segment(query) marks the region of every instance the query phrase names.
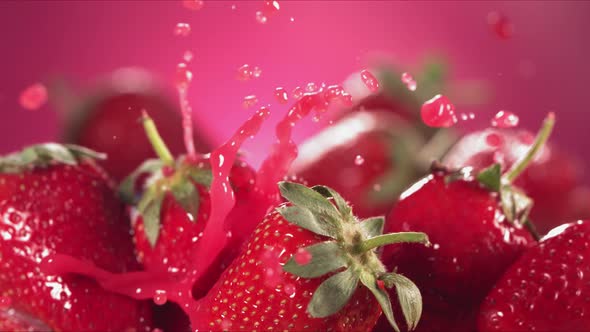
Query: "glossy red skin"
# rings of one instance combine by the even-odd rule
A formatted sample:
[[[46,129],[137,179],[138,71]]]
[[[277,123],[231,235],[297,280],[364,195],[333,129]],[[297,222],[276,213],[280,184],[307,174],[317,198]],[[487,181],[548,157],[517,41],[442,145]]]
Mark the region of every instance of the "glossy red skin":
[[[193,326],[193,329],[212,330],[228,329],[233,330],[264,330],[317,331],[370,331],[375,324],[381,312],[380,306],[367,288],[360,286],[346,305],[338,313],[323,319],[309,317],[306,310],[314,291],[328,276],[312,279],[300,278],[282,271],[280,264],[284,264],[299,248],[314,244],[329,239],[314,234],[288,222],[274,210],[258,225],[240,256],[232,263],[217,282],[205,299],[205,311],[197,322],[203,326]],[[269,262],[265,257],[265,253],[269,252],[269,248],[277,254],[276,261]],[[267,279],[265,271],[270,268],[277,272],[276,279]],[[294,294],[288,294],[285,290],[285,285],[294,286]]]
[[[512,226],[505,218],[500,207],[497,194],[491,193],[472,180],[460,179],[445,184],[445,173],[435,172],[417,183],[406,191],[386,219],[385,233],[394,232],[419,231],[427,234],[433,246],[427,247],[414,244],[406,244],[384,247],[383,260],[389,270],[396,270],[414,281],[424,295],[424,309],[422,319],[418,326],[418,331],[443,331],[432,320],[448,317],[450,326],[460,323],[453,321],[453,317],[461,317],[466,325],[475,320],[469,316],[469,312],[462,313],[460,307],[469,311],[478,306],[495,282],[502,274],[521,254],[525,249],[534,243],[533,238],[526,230]],[[475,327],[459,325],[464,329],[472,329]],[[422,329],[421,326],[430,326],[430,329]]]
[[[160,134],[173,154],[177,155],[185,151],[182,128],[182,120],[177,106],[171,101],[151,91],[126,93],[110,92],[94,100],[88,101],[86,107],[79,110],[82,114],[75,114],[79,119],[74,128],[70,128],[69,141],[107,154],[109,159],[99,162],[115,180],[120,181],[138,167],[144,160],[156,157],[148,140],[141,122],[142,111],[146,110],[155,123]],[[203,137],[195,135],[195,149],[200,152],[208,152],[210,147],[209,142]]]
[[[590,266],[588,262],[590,255],[590,221],[571,223],[558,235],[547,239],[525,252],[519,260],[515,262],[496,285],[484,301],[479,315],[478,326],[480,332],[505,331],[549,331],[553,332],[588,331],[590,324]]]
[[[149,304],[104,291],[93,280],[73,275],[58,276],[46,274],[40,267],[41,260],[48,255],[56,253],[70,255],[76,258],[90,261],[103,269],[113,272],[126,272],[137,268],[129,232],[129,222],[125,215],[123,206],[118,200],[104,173],[88,161],[76,166],[55,165],[45,168],[39,167],[27,170],[20,174],[0,174],[0,296],[10,297],[12,308],[40,320],[53,330],[66,331],[122,331],[129,328],[141,329],[150,322]]]
[[[555,146],[548,144],[539,155],[516,180],[515,184],[521,188],[533,199],[534,203],[530,216],[540,234],[544,234],[554,227],[567,221],[590,216],[588,212],[571,203],[576,199],[575,189],[580,185],[580,165],[572,156],[565,153]],[[447,166],[454,168],[471,166],[478,170],[485,168],[496,162],[500,162],[504,171],[509,169],[513,163],[526,153],[534,135],[526,130],[504,129],[497,129],[492,128],[468,134],[450,151],[443,162]],[[486,136],[491,134],[500,136],[502,144],[498,146],[486,144]]]

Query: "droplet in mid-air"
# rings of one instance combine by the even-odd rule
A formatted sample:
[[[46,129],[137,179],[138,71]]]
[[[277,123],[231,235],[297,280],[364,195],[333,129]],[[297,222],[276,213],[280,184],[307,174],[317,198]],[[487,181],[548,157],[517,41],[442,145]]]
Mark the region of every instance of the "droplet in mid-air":
[[[488,23],[492,31],[495,35],[504,40],[509,39],[513,36],[514,32],[514,26],[512,22],[504,15],[498,12],[489,12],[487,19]]]
[[[408,73],[406,72],[404,72],[401,77],[401,80],[406,86],[410,91],[415,91],[417,87],[417,84],[413,77]]]
[[[304,92],[302,88],[298,86],[298,87],[295,88],[292,93],[292,97],[295,99],[301,99],[303,95]]]
[[[287,103],[288,99],[288,94],[286,90],[282,87],[277,87],[275,90],[275,97],[279,103],[283,104]]]
[[[187,63],[192,61],[194,57],[193,53],[190,51],[188,50],[184,52],[183,57],[184,61],[187,62]]]
[[[354,161],[355,165],[359,166],[363,164],[365,160],[364,159],[361,155],[358,155],[356,156]]]
[[[186,23],[177,23],[174,30],[174,34],[177,36],[185,37],[189,35],[191,31],[191,29],[190,24]]]
[[[258,102],[258,98],[254,95],[250,95],[243,98],[243,107],[247,109],[257,104]]]
[[[204,1],[202,0],[183,0],[182,2],[184,7],[190,10],[195,10],[193,11],[200,10],[204,5]]]
[[[361,78],[363,82],[371,92],[376,92],[378,91],[380,86],[378,81],[374,75],[367,70],[362,70],[361,73]]]
[[[513,113],[511,112],[500,110],[494,117],[491,121],[491,125],[494,127],[501,128],[512,128],[517,126],[519,122],[519,117]]]
[[[43,106],[47,102],[48,98],[48,93],[47,89],[43,84],[39,83],[35,83],[22,91],[19,97],[19,102],[22,107],[27,110],[36,110]]]
[[[192,80],[192,76],[193,76],[192,72],[187,67],[186,63],[179,63],[177,66],[176,78],[176,82],[179,87],[184,88],[188,87],[188,86]]]
[[[455,112],[455,107],[448,98],[442,95],[437,95],[424,103],[421,109],[421,116],[424,123],[431,127],[450,127],[457,123],[457,118]]]

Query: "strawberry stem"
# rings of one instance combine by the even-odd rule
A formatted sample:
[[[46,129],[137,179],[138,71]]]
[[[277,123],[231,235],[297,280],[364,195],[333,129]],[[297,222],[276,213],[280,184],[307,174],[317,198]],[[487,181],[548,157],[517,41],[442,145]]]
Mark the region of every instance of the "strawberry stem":
[[[524,157],[512,165],[509,171],[506,172],[503,178],[508,183],[513,182],[527,167],[533,159],[537,154],[539,150],[543,147],[550,135],[552,131],[555,121],[555,116],[553,112],[550,112],[546,117],[544,121],[541,129],[537,135],[534,142]]]
[[[385,245],[397,243],[421,243],[429,247],[430,243],[426,234],[419,232],[403,232],[401,233],[390,233],[377,236],[371,238],[362,242],[360,246],[360,251],[365,252]]]
[[[155,124],[152,118],[148,115],[145,109],[142,113],[142,122],[147,136],[154,150],[159,158],[163,162],[167,165],[172,166],[174,165],[174,158],[165,144],[162,138],[158,132]]]

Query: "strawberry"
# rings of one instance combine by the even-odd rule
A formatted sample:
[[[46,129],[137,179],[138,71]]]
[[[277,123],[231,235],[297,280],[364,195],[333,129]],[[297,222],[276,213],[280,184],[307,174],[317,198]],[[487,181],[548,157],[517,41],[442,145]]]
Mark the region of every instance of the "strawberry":
[[[387,273],[379,259],[375,248],[388,243],[408,242],[429,243],[424,233],[401,233],[381,235],[383,218],[372,218],[360,221],[353,216],[351,208],[338,193],[325,186],[309,188],[296,183],[282,182],[278,184],[282,195],[288,200],[269,213],[257,227],[238,258],[228,267],[204,300],[198,318],[194,320],[193,330],[277,330],[368,331],[373,327],[382,310],[394,329],[398,330],[385,288],[395,288],[408,326],[412,329],[419,319],[421,311],[420,292],[410,280],[395,273]]]
[[[531,218],[540,233],[544,234],[560,222],[590,216],[587,212],[581,209],[575,203],[581,191],[580,183],[581,171],[580,162],[554,145],[546,145],[539,155],[515,182],[535,203],[531,211]],[[480,170],[495,162],[499,163],[504,171],[508,169],[524,155],[531,144],[532,134],[525,130],[499,129],[491,128],[465,135],[449,152],[442,163],[453,168],[471,166],[476,170]]]
[[[299,156],[293,165],[292,173],[310,185],[320,184],[332,187],[352,203],[358,216],[363,217],[386,214],[404,188],[427,173],[431,158],[439,158],[454,141],[454,135],[447,129],[436,130],[423,125],[419,115],[413,109],[419,110],[419,95],[409,90],[400,80],[401,74],[389,71],[382,71],[380,76],[384,84],[383,91],[378,94],[367,96],[337,119],[335,123],[304,142],[301,146]],[[423,76],[424,85],[440,86],[440,68],[434,70],[432,66]],[[354,85],[353,80],[360,80],[357,74],[354,79],[350,79],[348,85]],[[423,93],[429,88],[419,90]]]
[[[73,275],[55,275],[44,270],[41,265],[45,257],[55,254],[63,254],[90,261],[104,269],[114,272],[124,272],[137,268],[129,233],[129,224],[124,212],[124,207],[118,200],[111,184],[104,171],[97,166],[93,158],[101,156],[85,148],[48,143],[29,147],[18,153],[0,158],[0,298],[9,299],[8,309],[0,308],[0,315],[7,317],[0,326],[10,328],[45,325],[53,331],[121,331],[127,329],[140,329],[150,318],[147,303],[136,301],[126,297],[107,292],[98,286],[93,280]]]
[[[153,120],[145,113],[143,119],[146,132],[156,152],[160,156],[159,160],[152,159],[145,162],[122,183],[120,191],[123,197],[132,207],[132,219],[133,237],[137,257],[147,271],[165,272],[182,277],[193,272],[191,261],[195,246],[202,236],[211,211],[209,188],[212,178],[208,155],[180,157],[175,161],[158,133]],[[244,162],[239,161],[233,165],[230,175],[230,181],[234,187],[235,196],[239,199],[251,189],[254,183],[254,171]],[[194,287],[195,296],[201,297],[209,288],[215,280],[201,281]],[[210,271],[214,276],[222,272],[220,271]],[[223,270],[222,262],[215,267]]]
[[[587,261],[590,256],[590,248],[588,240],[590,236],[590,222],[585,220],[560,226],[551,231],[539,244],[526,251],[510,268],[497,283],[484,301],[479,314],[478,326],[480,332],[497,331],[549,331],[553,332],[588,331],[590,324],[590,317],[588,313],[590,309],[590,266]]]
[[[106,85],[99,88],[88,96],[64,110],[65,116],[65,134],[63,138],[65,142],[81,145],[107,154],[109,158],[99,162],[115,180],[120,181],[140,165],[144,160],[155,157],[144,134],[140,119],[142,110],[147,110],[159,125],[160,133],[166,140],[171,151],[176,154],[183,151],[183,137],[182,132],[178,130],[181,120],[180,112],[168,96],[164,95],[161,90],[151,83],[155,79],[148,73],[136,69],[115,72]],[[197,151],[206,152],[209,148],[209,142],[203,137],[195,137]]]
[[[428,233],[433,246],[429,248],[417,247],[411,244],[385,248],[384,261],[389,267],[397,266],[399,272],[414,280],[424,293],[424,331],[443,331],[452,326],[454,330],[473,330],[475,326],[475,310],[498,278],[523,252],[535,242],[529,231],[531,226],[527,216],[531,205],[531,200],[511,183],[525,168],[545,142],[551,131],[554,119],[550,113],[532,148],[522,160],[515,164],[502,176],[499,163],[477,173],[468,168],[453,172],[441,167],[435,168],[431,174],[415,184],[402,194],[400,200],[387,217],[386,232],[421,231]],[[442,319],[449,320],[444,324],[431,322]]]

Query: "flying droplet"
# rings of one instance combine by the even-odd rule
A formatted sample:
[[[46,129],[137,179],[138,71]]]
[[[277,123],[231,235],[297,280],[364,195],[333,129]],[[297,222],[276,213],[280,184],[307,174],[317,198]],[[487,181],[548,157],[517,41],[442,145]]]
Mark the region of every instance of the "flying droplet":
[[[417,87],[417,84],[413,77],[408,73],[406,72],[404,72],[401,77],[401,80],[406,86],[410,91],[415,91]]]
[[[442,95],[437,95],[424,103],[421,109],[421,116],[424,123],[431,127],[450,127],[457,123],[457,118],[455,112],[455,107],[448,98]]]
[[[193,11],[200,10],[204,5],[204,1],[202,0],[183,0],[183,6],[188,9],[191,10],[195,10]]]
[[[376,92],[378,91],[380,86],[378,81],[374,75],[367,70],[362,70],[360,74],[361,74],[361,78],[363,82],[371,92]]]
[[[184,61],[188,63],[192,61],[194,57],[193,53],[190,51],[188,50],[184,52],[183,57]]]
[[[193,73],[192,75],[192,73],[188,68],[186,63],[180,63],[177,65],[177,69],[176,82],[178,86],[178,87],[186,89],[192,80]]]
[[[252,70],[252,72],[251,73],[254,78],[259,78],[261,76],[262,72],[262,71],[259,67],[255,66]]]
[[[177,23],[174,30],[174,34],[177,36],[185,37],[189,35],[191,31],[191,29],[190,24],[186,23]]]
[[[243,103],[243,107],[247,109],[257,104],[258,102],[258,98],[254,95],[249,95],[245,97],[244,98]]]
[[[302,98],[304,92],[302,88],[298,86],[298,87],[295,88],[292,93],[292,97],[297,100]]]
[[[503,128],[512,128],[517,126],[519,122],[519,117],[513,113],[511,112],[500,110],[494,117],[491,121],[491,125],[494,127]]]
[[[36,110],[46,104],[48,98],[48,94],[47,89],[43,84],[39,83],[35,83],[22,91],[20,95],[19,100],[21,107],[27,110]]]
[[[261,24],[266,24],[268,19],[266,15],[264,15],[264,13],[260,11],[257,11],[256,14],[256,21]]]
[[[165,290],[156,290],[153,300],[156,305],[164,305],[167,301],[167,294]]]
[[[488,23],[492,31],[501,39],[505,40],[509,39],[513,36],[514,32],[514,26],[512,22],[504,15],[498,12],[489,12],[487,19]]]
[[[282,104],[283,104],[287,103],[288,99],[288,94],[286,90],[282,87],[277,87],[275,90],[275,96],[278,102]]]
[[[364,159],[361,155],[358,155],[356,156],[354,161],[355,165],[359,166],[363,164],[365,160]]]

